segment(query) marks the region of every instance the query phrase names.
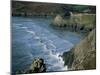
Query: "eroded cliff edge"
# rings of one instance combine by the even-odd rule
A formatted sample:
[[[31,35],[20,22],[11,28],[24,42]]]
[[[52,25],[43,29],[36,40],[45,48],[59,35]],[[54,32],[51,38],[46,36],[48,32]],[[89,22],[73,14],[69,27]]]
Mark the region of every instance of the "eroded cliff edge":
[[[71,52],[64,52],[63,55],[63,60],[65,61],[65,65],[67,65],[69,70],[82,70],[86,69],[84,70],[91,69],[95,69],[96,67],[96,31],[94,28],[88,35],[88,36],[81,41],[80,42],[80,43],[73,47],[70,51]]]

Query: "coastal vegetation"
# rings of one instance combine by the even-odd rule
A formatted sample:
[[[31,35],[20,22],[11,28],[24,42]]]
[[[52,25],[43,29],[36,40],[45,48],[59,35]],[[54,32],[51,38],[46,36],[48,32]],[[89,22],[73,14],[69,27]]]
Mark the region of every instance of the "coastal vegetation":
[[[75,13],[71,14],[70,18],[66,18],[68,19],[65,18],[64,20],[64,18],[59,15],[57,15],[54,19],[54,20],[51,25],[55,26],[60,27],[66,28],[70,30],[82,32],[88,32],[95,28],[96,22],[96,16],[97,15],[93,14],[82,13],[74,14]]]
[[[80,42],[80,43],[75,46],[68,52],[64,52],[62,57],[63,57],[64,62],[65,60],[65,65],[69,65],[68,66],[69,69],[67,70],[83,70],[96,69],[96,45],[95,47],[96,43],[96,39],[95,41],[96,36],[96,32],[94,28],[88,35],[89,36],[87,36],[81,41]]]

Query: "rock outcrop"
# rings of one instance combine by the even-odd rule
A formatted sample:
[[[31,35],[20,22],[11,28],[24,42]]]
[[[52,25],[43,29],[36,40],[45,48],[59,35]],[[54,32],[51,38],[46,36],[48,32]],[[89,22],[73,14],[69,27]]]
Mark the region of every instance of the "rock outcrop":
[[[63,60],[65,61],[65,65],[68,65],[68,69],[71,70],[82,70],[95,69],[96,67],[96,41],[95,36],[96,38],[95,30],[96,29],[92,30],[86,38],[81,41],[81,42],[71,49],[72,50],[68,52],[64,52],[63,55]]]
[[[41,58],[36,58],[36,60],[35,58],[31,64],[30,64],[29,68],[25,69],[27,70],[22,70],[18,71],[15,73],[13,73],[13,75],[20,74],[24,74],[35,73],[39,73],[46,72],[46,66],[43,59]]]
[[[39,59],[34,59],[28,70],[27,69],[26,73],[37,73],[46,72],[46,65],[44,64],[44,60],[41,58],[37,58]]]
[[[52,20],[51,26],[53,26],[61,28],[65,28],[67,30],[79,32],[85,32],[86,33],[92,31],[92,29],[94,29],[96,24],[95,19],[96,21],[96,15],[94,14],[89,14],[79,13],[77,14],[73,13],[72,15],[68,16],[70,18],[65,18],[60,15],[61,14],[57,15],[56,16],[53,21]]]
[[[59,15],[58,15],[54,18],[54,22],[53,20],[52,25],[57,26],[63,26],[64,25],[63,22],[63,18]]]

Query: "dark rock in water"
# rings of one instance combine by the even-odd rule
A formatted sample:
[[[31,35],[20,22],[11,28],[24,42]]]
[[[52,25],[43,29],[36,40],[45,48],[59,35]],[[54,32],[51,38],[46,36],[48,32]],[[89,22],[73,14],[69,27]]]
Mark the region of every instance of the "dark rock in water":
[[[64,65],[68,65],[68,67],[69,69],[72,63],[74,58],[74,55],[71,49],[70,51],[66,52],[64,52],[62,56],[64,61],[65,61]]]
[[[84,26],[82,26],[81,25],[80,30],[84,30]]]
[[[28,70],[27,69],[26,73],[37,73],[46,72],[46,65],[44,64],[44,60],[41,58],[36,58],[38,59],[34,59]]]
[[[32,63],[29,67],[29,68],[26,69],[28,70],[20,70],[15,73],[11,73],[14,75],[19,74],[23,74],[36,73],[46,72],[46,65],[44,64],[44,60],[41,58],[36,58],[38,59],[34,59]]]

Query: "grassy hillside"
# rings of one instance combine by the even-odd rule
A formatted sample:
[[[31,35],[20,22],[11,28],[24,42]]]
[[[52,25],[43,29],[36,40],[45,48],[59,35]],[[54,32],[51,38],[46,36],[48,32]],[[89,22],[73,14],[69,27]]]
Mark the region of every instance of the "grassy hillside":
[[[51,25],[57,27],[62,27],[67,29],[68,30],[82,32],[89,32],[93,29],[96,28],[96,14],[80,13],[75,14],[77,13],[75,13],[72,13],[70,17],[66,18],[63,17],[59,15],[56,16],[52,22]]]
[[[72,48],[70,52],[66,52],[63,54],[63,58],[65,61],[65,65],[68,65],[70,71],[71,70],[82,70],[86,69],[84,70],[91,69],[95,69],[96,67],[96,37],[95,39],[96,36],[95,29],[91,31],[88,36],[84,39],[78,44],[74,47]]]
[[[79,13],[81,14],[75,14],[71,15],[70,19],[66,19],[63,21],[67,24],[73,24],[77,23],[80,24],[89,25],[94,24],[95,26],[96,19],[96,15],[94,14],[83,14]]]
[[[30,2],[16,1],[12,1],[12,12],[13,14],[17,14],[30,15],[44,15],[42,16],[49,15],[53,15],[58,13],[59,14],[63,13],[62,12],[62,5],[56,4],[45,3],[35,2]]]

